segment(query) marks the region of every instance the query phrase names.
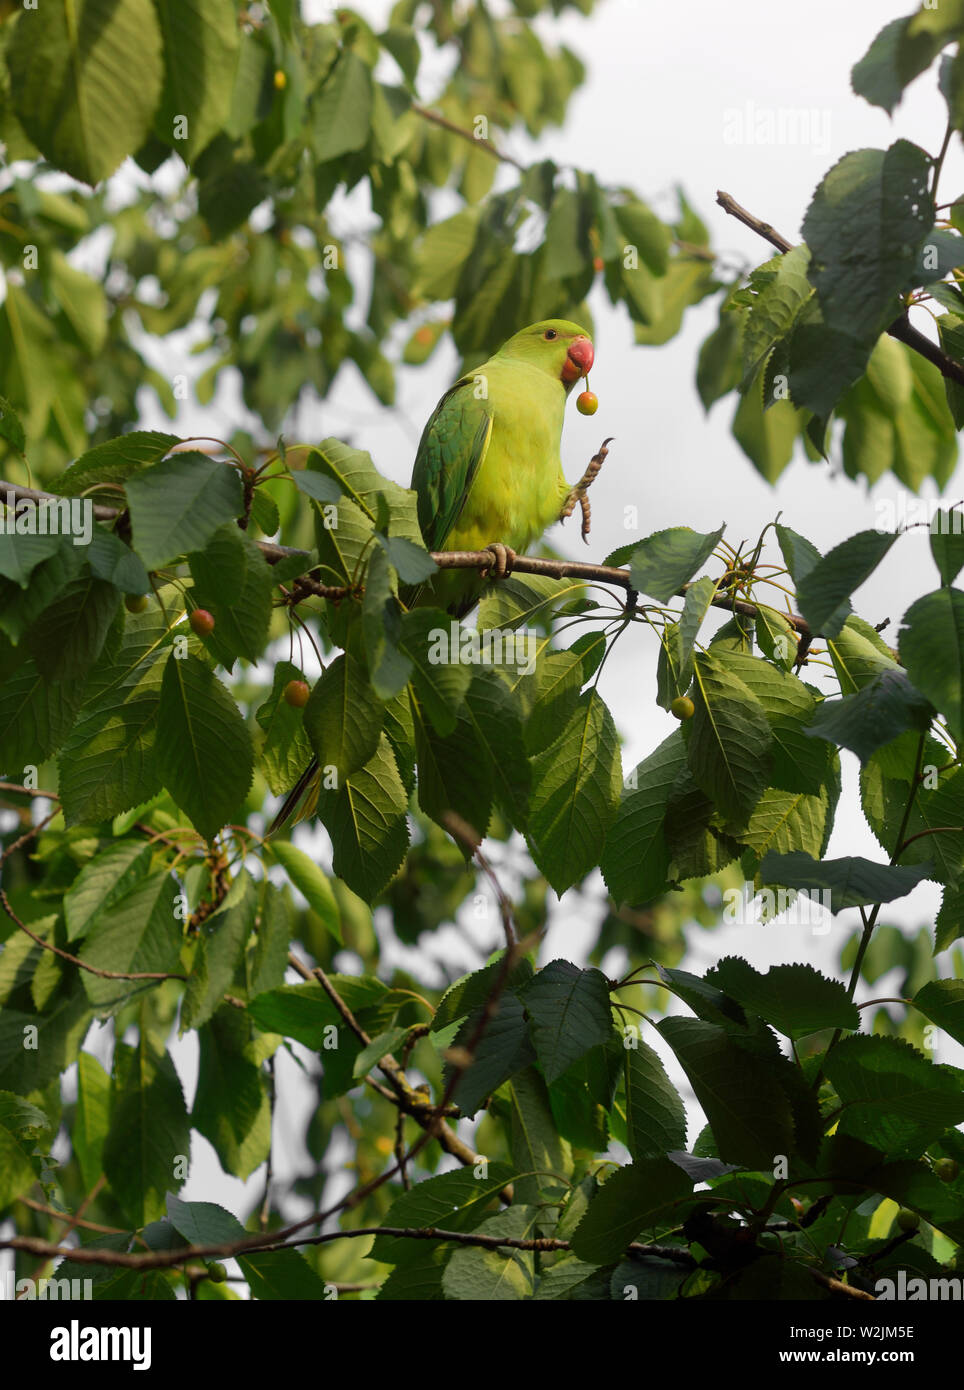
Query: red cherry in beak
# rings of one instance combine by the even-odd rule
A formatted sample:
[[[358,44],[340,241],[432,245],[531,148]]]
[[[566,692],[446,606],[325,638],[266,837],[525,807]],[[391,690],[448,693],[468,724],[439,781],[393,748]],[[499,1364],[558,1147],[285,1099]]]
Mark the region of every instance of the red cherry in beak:
[[[568,349],[567,358],[562,370],[562,378],[565,383],[572,384],[581,377],[587,375],[593,364],[594,358],[593,345],[587,337],[578,337],[573,340]]]

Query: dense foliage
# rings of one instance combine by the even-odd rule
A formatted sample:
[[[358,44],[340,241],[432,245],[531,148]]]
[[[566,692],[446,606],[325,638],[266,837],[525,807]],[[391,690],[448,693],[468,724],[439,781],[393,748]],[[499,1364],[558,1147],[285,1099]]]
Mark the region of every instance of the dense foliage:
[[[510,14],[401,0],[381,34],[351,10],[306,27],[292,0],[236,8],[218,0],[83,0],[8,13],[0,29],[0,251],[7,287],[1,310],[0,763],[6,777],[0,970],[0,1200],[22,1276],[46,1274],[67,1228],[82,1242],[57,1275],[92,1278],[99,1298],[232,1297],[214,1260],[233,1255],[253,1297],[410,1299],[847,1298],[899,1270],[936,1276],[964,1239],[964,1073],[932,1059],[941,1034],[963,1043],[964,831],[964,533],[953,507],[932,523],[933,589],[907,607],[893,649],[849,601],[878,565],[900,563],[898,526],[853,534],[823,556],[789,525],[774,524],[750,547],[680,525],[620,548],[604,576],[520,565],[485,593],[475,629],[398,597],[434,571],[410,493],[346,440],[284,443],[303,393],[324,395],[344,363],[355,362],[379,401],[392,402],[396,363],[425,363],[446,331],[471,367],[521,325],[555,314],[582,322],[595,276],[632,317],[639,345],[666,343],[691,304],[718,294],[720,322],[698,357],[703,404],[735,394],[734,436],[771,482],[800,445],[810,460],[836,452],[850,477],[950,480],[964,408],[964,249],[958,205],[937,202],[945,149],[964,124],[964,3],[946,3],[887,26],[853,72],[856,93],[892,112],[907,82],[933,63],[949,109],[947,137],[932,154],[907,141],[845,155],[816,188],[799,245],[728,281],[685,197],[667,223],[636,193],[545,162],[525,169],[501,152],[503,134],[560,123],[584,70],[529,22],[566,6],[518,0]],[[760,971],[730,955],[700,977],[681,968],[684,922],[751,921],[754,901],[766,920],[784,911],[822,937],[828,914],[856,908],[862,921],[834,980],[805,962]],[[657,631],[656,697],[680,727],[631,770],[598,683],[609,650]],[[283,1192],[270,1185],[276,1053],[307,1048],[318,1105],[304,1138],[315,1167]],[[138,428],[138,390],[207,403],[234,367],[255,426],[214,442]],[[430,933],[469,911],[491,928],[492,957],[442,990],[380,959],[386,941],[425,948]],[[552,895],[581,890],[599,867],[609,894],[587,968],[536,958]],[[225,1172],[245,1179],[267,1163],[268,1187],[246,1226],[219,1204],[181,1201],[195,1130],[211,1143]],[[859,758],[861,807],[881,849],[879,860],[825,856],[840,792],[840,749]],[[325,836],[263,829],[313,755],[323,770],[315,812]],[[879,915],[925,879],[944,886],[934,930],[909,940]],[[200,322],[204,373],[162,375],[157,348]],[[167,1049],[174,1030],[198,1035],[199,1078],[191,1109]],[[431,109],[418,103],[420,63],[434,45],[452,73]],[[683,1103],[652,1041],[685,1072],[707,1125],[689,1137]],[[338,218],[353,190],[374,217],[353,261]],[[905,971],[896,1012],[863,994],[895,964]],[[332,1154],[349,1143],[356,1188],[332,1200]],[[938,307],[939,350],[909,325],[907,308]],[[109,1072],[84,1042],[104,1022],[113,1030]],[[310,1200],[313,1220],[288,1233],[294,1196]],[[617,980],[598,967],[618,947],[631,967]],[[957,975],[940,979],[933,957],[948,951]]]

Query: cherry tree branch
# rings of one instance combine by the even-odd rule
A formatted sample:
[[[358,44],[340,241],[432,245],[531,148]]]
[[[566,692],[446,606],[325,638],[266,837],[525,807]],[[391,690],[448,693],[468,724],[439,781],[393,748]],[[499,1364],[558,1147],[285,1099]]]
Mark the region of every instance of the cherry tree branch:
[[[888,335],[900,341],[938,368],[945,378],[964,385],[964,365],[951,358],[939,347],[913,326],[906,312],[891,323],[886,331]],[[727,192],[717,191],[717,202],[725,211],[767,241],[779,251],[784,253],[793,249],[793,245],[770,225],[744,208]]]

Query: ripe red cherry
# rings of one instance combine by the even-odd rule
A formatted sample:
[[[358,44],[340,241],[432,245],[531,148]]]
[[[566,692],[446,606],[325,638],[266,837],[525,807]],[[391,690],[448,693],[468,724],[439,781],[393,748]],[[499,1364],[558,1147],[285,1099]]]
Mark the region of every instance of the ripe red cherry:
[[[598,272],[604,270],[604,259],[600,256],[596,256],[593,263],[594,267],[594,270]]]
[[[308,702],[310,690],[306,682],[299,680],[291,680],[284,686],[283,697],[290,706],[297,708],[303,708]]]
[[[577,398],[576,405],[579,412],[584,415],[589,416],[595,414],[598,408],[598,399],[595,393],[587,390],[582,392]]]
[[[198,636],[205,636],[210,634],[215,626],[215,619],[208,610],[197,608],[190,613],[189,622],[192,629]]]

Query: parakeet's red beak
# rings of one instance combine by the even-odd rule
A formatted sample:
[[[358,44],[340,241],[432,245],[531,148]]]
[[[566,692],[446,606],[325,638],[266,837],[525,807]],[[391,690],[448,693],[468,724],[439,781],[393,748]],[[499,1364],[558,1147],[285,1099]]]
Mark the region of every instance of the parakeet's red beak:
[[[567,385],[571,385],[580,378],[587,375],[593,364],[594,358],[593,345],[587,337],[578,337],[573,340],[568,349],[567,358],[563,366],[561,375],[563,380]]]

